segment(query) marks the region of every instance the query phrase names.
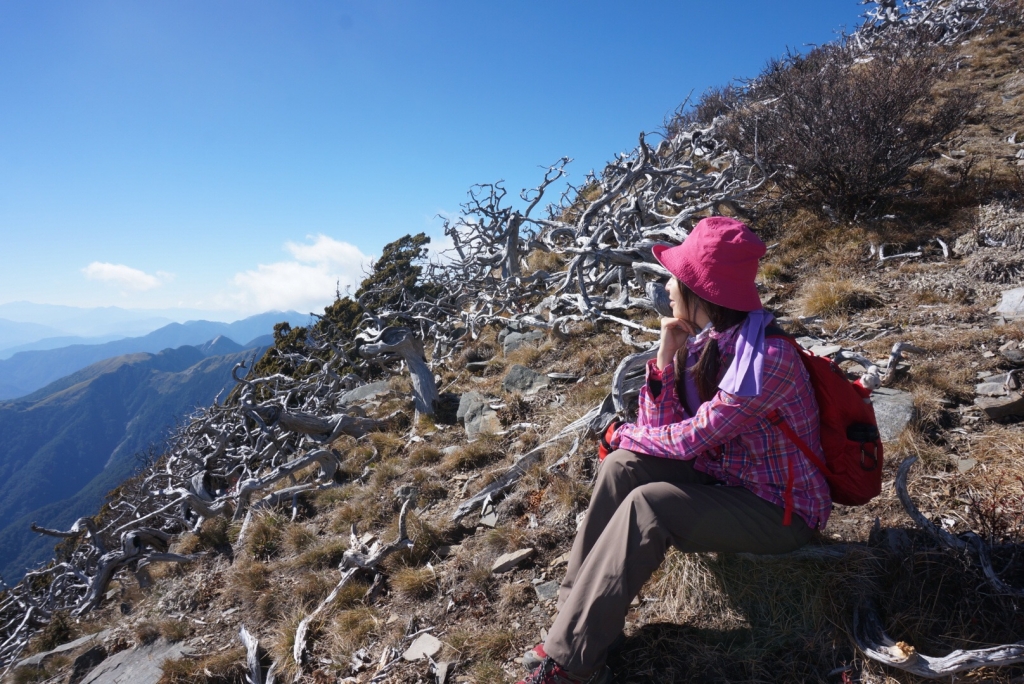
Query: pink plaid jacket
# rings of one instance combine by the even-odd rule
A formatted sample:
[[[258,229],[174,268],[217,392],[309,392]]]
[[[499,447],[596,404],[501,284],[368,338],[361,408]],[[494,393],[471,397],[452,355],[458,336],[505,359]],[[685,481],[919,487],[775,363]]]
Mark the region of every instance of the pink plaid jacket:
[[[794,431],[824,459],[820,444],[818,408],[808,374],[796,352],[785,340],[768,338],[766,344],[761,393],[756,397],[738,397],[719,390],[711,400],[701,404],[696,397],[687,397],[687,406],[698,406],[692,414],[677,396],[673,363],[659,372],[653,359],[647,366],[647,384],[640,390],[638,422],[621,426],[615,433],[611,446],[649,455],[680,459],[694,459],[694,468],[709,474],[728,486],[742,486],[768,501],[783,507],[789,461],[794,464],[793,510],[809,527],[823,529],[832,510],[829,488],[823,475],[779,429],[768,421],[767,415],[777,408]],[[740,326],[735,326],[719,337],[723,374],[734,354],[736,336]],[[703,333],[689,341],[686,365],[690,368],[697,360],[708,336]]]

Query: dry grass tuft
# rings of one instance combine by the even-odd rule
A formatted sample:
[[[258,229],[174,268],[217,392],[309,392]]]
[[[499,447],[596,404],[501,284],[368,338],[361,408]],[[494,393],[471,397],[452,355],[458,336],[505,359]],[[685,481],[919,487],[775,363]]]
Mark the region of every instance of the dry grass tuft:
[[[519,549],[523,547],[529,535],[525,529],[515,525],[506,525],[492,529],[487,532],[484,538],[484,543],[490,548],[498,553],[502,553]]]
[[[284,547],[292,553],[298,554],[317,542],[317,531],[308,525],[302,524],[290,524],[285,527],[283,535]]]
[[[574,513],[585,509],[589,502],[593,488],[587,483],[577,478],[555,475],[551,480],[548,490],[549,495],[563,511]]]
[[[427,445],[420,445],[410,453],[407,462],[412,466],[417,467],[435,464],[443,458],[443,453],[437,448]]]
[[[160,635],[169,642],[176,642],[181,641],[191,635],[191,626],[186,620],[172,619],[166,619],[159,622],[157,626]]]
[[[337,567],[340,563],[345,552],[348,548],[348,542],[343,538],[325,539],[325,540],[302,553],[293,563],[293,567],[317,570]]]
[[[421,567],[406,567],[398,570],[390,577],[390,585],[399,595],[410,599],[425,598],[431,595],[437,587],[438,577],[433,568],[428,566]]]
[[[162,676],[157,684],[246,684],[246,653],[244,648],[233,648],[224,652],[200,658],[185,657],[165,661],[162,665]]]
[[[229,531],[231,523],[227,517],[220,516],[208,519],[203,522],[198,533],[186,533],[177,541],[175,552],[187,555],[203,551],[210,551],[223,550],[231,546],[231,540],[229,536]]]
[[[282,533],[283,519],[272,513],[258,515],[252,522],[246,534],[245,544],[247,551],[253,559],[265,561],[274,557],[280,552],[282,545]]]
[[[531,585],[524,582],[522,583],[515,583],[503,584],[499,590],[499,611],[504,614],[510,614],[532,603],[536,598],[536,593]]]
[[[156,641],[161,635],[160,626],[156,623],[148,621],[143,621],[134,626],[133,633],[135,643],[140,646],[150,644]]]
[[[384,460],[397,455],[405,448],[406,442],[403,438],[395,434],[388,432],[373,432],[367,437],[379,454],[381,459]]]
[[[285,681],[294,680],[298,674],[298,669],[293,658],[293,654],[296,632],[300,623],[306,615],[305,611],[300,609],[288,616],[277,625],[277,629],[269,644],[269,650],[277,667],[278,676]],[[322,620],[315,618],[309,622],[308,638],[313,643],[322,636],[324,626]]]
[[[380,622],[375,611],[368,607],[358,607],[341,611],[324,627],[324,636],[332,653],[343,653],[346,657],[363,645],[368,636],[378,628]]]
[[[828,275],[812,279],[802,287],[795,303],[796,310],[803,316],[832,316],[855,311],[878,305],[881,301],[871,288],[849,279]]]
[[[491,435],[481,435],[473,442],[467,443],[445,457],[440,467],[442,472],[449,473],[453,471],[463,471],[478,468],[506,456],[506,451],[498,437]]]
[[[509,629],[499,628],[472,629],[463,627],[451,631],[445,641],[448,647],[458,656],[475,660],[501,660],[509,653],[515,642],[515,633]]]

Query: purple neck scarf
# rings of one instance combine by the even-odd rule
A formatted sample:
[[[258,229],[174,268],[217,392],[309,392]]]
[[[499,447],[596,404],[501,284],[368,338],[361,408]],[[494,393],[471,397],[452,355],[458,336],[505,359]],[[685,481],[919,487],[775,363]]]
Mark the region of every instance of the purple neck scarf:
[[[719,385],[720,389],[732,395],[744,397],[758,396],[762,388],[762,374],[765,351],[765,329],[774,318],[772,314],[763,309],[750,312],[741,326],[736,338],[734,358]]]

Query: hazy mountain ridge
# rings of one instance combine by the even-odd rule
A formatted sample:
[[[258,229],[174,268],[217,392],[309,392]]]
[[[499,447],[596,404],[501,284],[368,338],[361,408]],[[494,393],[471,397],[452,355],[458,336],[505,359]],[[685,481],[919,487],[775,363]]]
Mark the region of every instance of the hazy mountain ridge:
[[[230,371],[236,363],[262,353],[266,347],[245,350],[226,337],[210,342],[208,349],[239,348],[227,354],[209,356],[195,346],[182,346],[155,354],[139,353],[105,359],[16,401],[0,402],[0,433],[5,436],[0,458],[0,515],[6,523],[0,531],[0,573],[9,580],[18,578],[31,565],[46,559],[52,553],[53,539],[37,536],[28,528],[32,522],[59,527],[70,524],[78,517],[97,509],[106,493],[125,479],[137,465],[136,456],[161,441],[173,425],[199,406],[209,405],[216,396],[234,385]]]
[[[21,397],[101,360],[139,352],[156,353],[164,349],[190,345],[201,345],[222,335],[248,347],[250,341],[270,333],[274,324],[286,320],[293,325],[303,325],[309,316],[292,311],[263,313],[230,323],[225,323],[199,320],[183,323],[172,323],[141,337],[127,338],[96,345],[75,345],[51,350],[19,352],[7,360],[0,360],[0,400]]]

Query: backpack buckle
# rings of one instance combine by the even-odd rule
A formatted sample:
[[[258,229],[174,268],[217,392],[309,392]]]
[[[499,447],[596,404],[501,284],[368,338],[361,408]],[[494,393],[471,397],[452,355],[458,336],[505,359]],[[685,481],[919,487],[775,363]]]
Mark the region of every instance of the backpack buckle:
[[[873,442],[861,442],[861,449],[860,464],[862,469],[866,471],[872,471],[876,469],[878,465],[878,461]],[[869,454],[866,448],[868,444],[871,444],[871,453]],[[865,461],[870,458],[870,467]]]

